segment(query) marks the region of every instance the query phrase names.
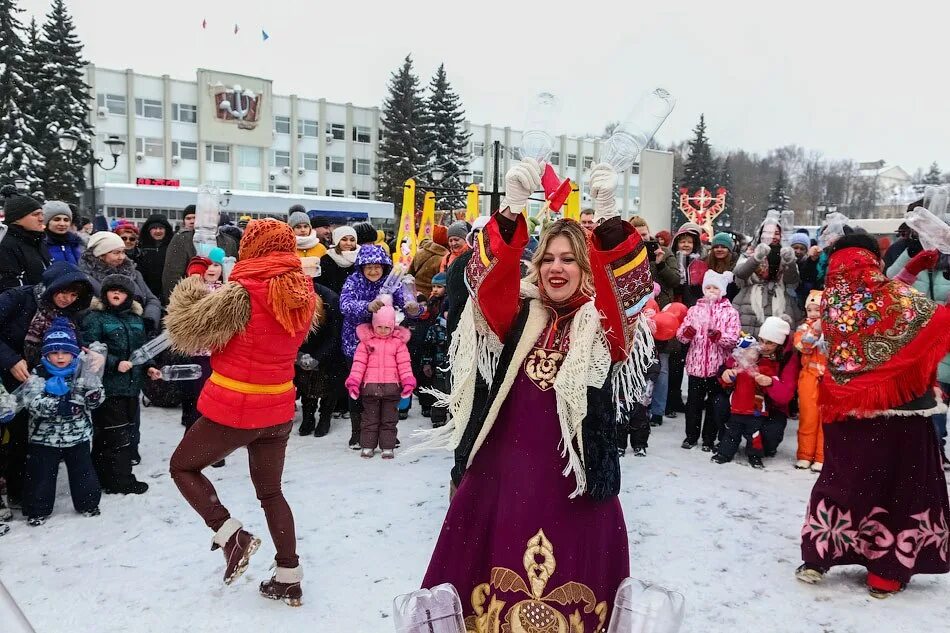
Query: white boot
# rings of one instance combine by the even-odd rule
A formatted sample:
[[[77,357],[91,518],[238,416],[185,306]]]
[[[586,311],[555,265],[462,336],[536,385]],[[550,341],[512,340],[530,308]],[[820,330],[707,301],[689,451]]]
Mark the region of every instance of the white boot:
[[[812,472],[816,472],[817,473],[821,472],[823,464],[820,462],[816,462],[812,464],[810,468]]]
[[[797,461],[794,465],[796,469],[803,469],[801,470],[807,469],[811,466],[811,462],[807,460],[801,459]]]

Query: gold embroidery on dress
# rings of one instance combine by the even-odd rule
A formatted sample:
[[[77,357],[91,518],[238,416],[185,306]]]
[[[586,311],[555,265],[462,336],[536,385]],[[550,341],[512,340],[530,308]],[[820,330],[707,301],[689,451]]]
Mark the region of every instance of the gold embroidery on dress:
[[[598,618],[598,624],[588,633],[604,633],[608,604],[604,601],[598,602],[592,590],[584,584],[571,581],[544,595],[544,590],[556,567],[553,546],[541,529],[528,541],[523,560],[526,572],[527,582],[515,572],[507,568],[493,567],[490,582],[478,585],[472,592],[471,599],[475,615],[466,618],[466,633],[586,633],[581,610],[576,607],[569,619],[547,603],[553,603],[563,606],[577,604],[582,606],[584,614],[592,614]],[[491,594],[493,590],[500,592],[522,593],[530,597],[513,605],[502,620],[500,615],[506,604]]]
[[[524,368],[527,375],[541,391],[546,391],[553,386],[560,367],[566,355],[558,350],[543,349],[535,347],[526,358]]]

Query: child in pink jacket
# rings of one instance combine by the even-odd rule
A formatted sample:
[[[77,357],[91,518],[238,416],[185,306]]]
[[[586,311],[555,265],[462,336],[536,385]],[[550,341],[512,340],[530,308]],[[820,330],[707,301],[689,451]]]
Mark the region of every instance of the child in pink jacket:
[[[727,272],[720,274],[708,269],[703,276],[703,296],[688,311],[684,320],[677,333],[677,337],[681,342],[689,344],[685,367],[688,378],[688,395],[686,407],[686,438],[681,447],[688,450],[694,447],[702,436],[704,452],[711,452],[718,433],[714,409],[714,393],[718,388],[717,379],[722,365],[735,346],[740,336],[740,315],[726,297],[727,286],[732,280],[732,272]],[[703,422],[703,410],[706,418]]]
[[[368,323],[357,326],[356,332],[359,343],[354,356],[351,372],[345,383],[350,396],[355,400],[361,400],[363,411],[361,419],[361,458],[372,458],[378,444],[384,459],[393,459],[396,439],[396,428],[398,420],[398,404],[401,398],[409,396],[416,386],[407,345],[411,333],[405,328],[396,326],[394,309],[389,305],[384,305],[374,313],[371,327]]]

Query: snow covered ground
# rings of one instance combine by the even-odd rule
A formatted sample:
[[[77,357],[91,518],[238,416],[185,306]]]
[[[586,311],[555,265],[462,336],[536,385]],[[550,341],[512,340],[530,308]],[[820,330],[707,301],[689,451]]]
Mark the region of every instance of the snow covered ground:
[[[246,453],[234,454],[225,468],[209,470],[221,496],[232,512],[266,543],[234,587],[221,583],[222,554],[210,551],[210,532],[182,499],[167,473],[168,459],[182,433],[175,410],[143,409],[143,463],[135,470],[152,488],[141,497],[103,496],[100,518],[84,518],[73,513],[62,469],[55,513],[44,527],[30,528],[20,519],[0,542],[0,576],[39,633],[157,633],[332,632],[381,633],[392,631],[391,604],[393,596],[418,588],[447,507],[448,455],[404,456],[390,462],[362,460],[345,446],[350,422],[339,420],[327,438],[292,436],[284,479],[285,491],[296,516],[300,556],[305,569],[304,607],[296,609],[258,597],[257,584],[268,576],[274,549],[248,479]],[[818,588],[801,585],[791,574],[799,562],[799,531],[814,474],[792,470],[795,425],[792,421],[779,455],[760,473],[742,463],[715,465],[698,449],[682,451],[683,417],[655,429],[648,458],[623,457],[624,481],[622,499],[628,527],[633,575],[685,593],[688,613],[683,630],[690,633],[753,632],[862,633],[880,629],[885,620],[889,631],[950,631],[950,577],[918,576],[906,592],[884,602],[870,598],[863,586],[864,573],[860,568],[837,569]],[[409,431],[424,424],[420,417],[399,424],[405,446]]]

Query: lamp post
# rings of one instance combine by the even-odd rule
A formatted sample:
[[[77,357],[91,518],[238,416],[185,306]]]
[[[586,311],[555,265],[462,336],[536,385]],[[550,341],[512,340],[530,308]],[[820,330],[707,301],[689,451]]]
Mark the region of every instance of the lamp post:
[[[102,158],[96,158],[94,152],[90,153],[89,157],[92,212],[94,217],[98,212],[96,196],[95,171],[97,166],[106,171],[115,169],[118,163],[118,159],[123,153],[126,143],[113,134],[106,139],[105,144],[111,154],[113,161],[112,165],[106,168]],[[67,131],[59,134],[59,148],[65,153],[70,154],[78,148],[79,137]]]

